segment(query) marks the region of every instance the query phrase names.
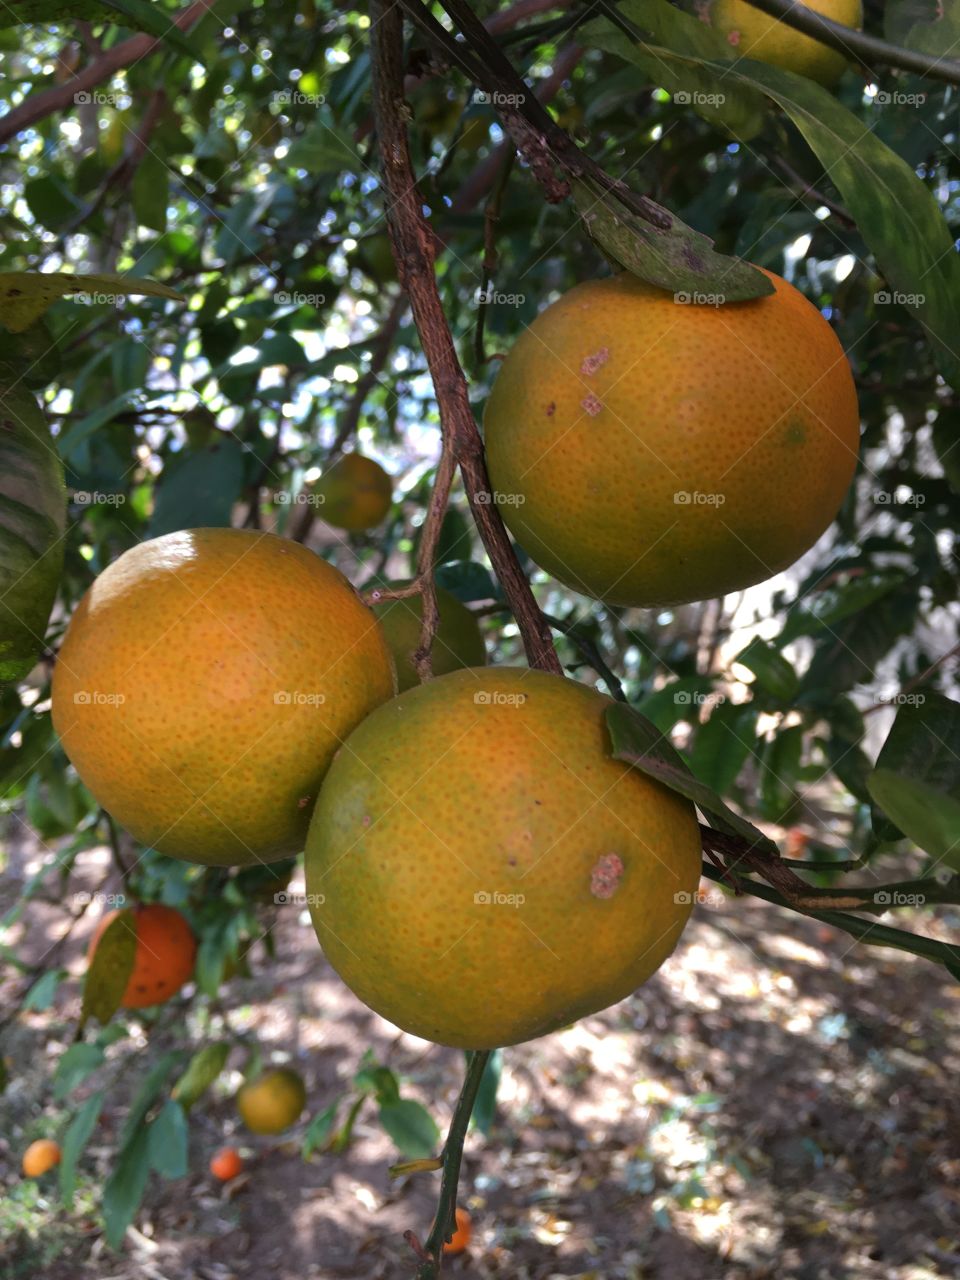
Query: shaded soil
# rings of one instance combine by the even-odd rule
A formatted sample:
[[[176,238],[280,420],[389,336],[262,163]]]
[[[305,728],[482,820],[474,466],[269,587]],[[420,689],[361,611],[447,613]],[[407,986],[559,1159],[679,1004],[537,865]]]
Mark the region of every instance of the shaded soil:
[[[637,996],[566,1031],[506,1052],[497,1119],[490,1134],[469,1137],[460,1196],[475,1220],[472,1248],[443,1268],[453,1278],[647,1280],[923,1280],[960,1275],[960,988],[941,970],[908,956],[855,944],[841,934],[758,902],[722,900],[715,892],[698,908],[677,954]],[[200,1102],[191,1114],[191,1174],[173,1183],[154,1180],[121,1252],[107,1250],[89,1203],[68,1217],[57,1204],[55,1180],[45,1182],[22,1222],[8,1211],[0,1255],[1,1280],[42,1276],[44,1280],[247,1280],[403,1280],[414,1272],[404,1230],[426,1236],[434,1203],[436,1174],[391,1183],[386,1169],[398,1156],[368,1101],[347,1151],[301,1159],[300,1142],[307,1120],[345,1092],[367,1048],[402,1077],[404,1095],[421,1099],[444,1129],[461,1079],[462,1056],[401,1034],[356,1002],[322,959],[303,913],[294,906],[264,911],[274,922],[275,961],[253,952],[254,977],[233,979],[226,990],[232,1026],[259,1038],[267,1056],[291,1060],[307,1079],[310,1112],[288,1139],[255,1139],[238,1130],[229,1088]],[[57,1129],[70,1110],[51,1100],[49,1081],[57,1057],[71,1041],[78,1005],[78,985],[67,980],[51,1010],[15,1015],[4,1028],[4,1054],[12,1081],[0,1101],[0,1177],[14,1199],[20,1187],[19,1155],[28,1139]],[[107,1172],[134,1074],[123,1072],[83,1163],[90,1186]],[[63,927],[63,912],[35,901],[12,936],[19,956],[42,957]],[[245,1174],[223,1188],[205,1172],[212,1151],[233,1138],[249,1155]],[[194,1008],[189,1021],[151,1032],[151,1052],[203,1038]],[[77,970],[93,918],[64,949],[62,961]],[[79,872],[99,887],[104,868],[95,853],[82,860]],[[5,986],[8,1012],[23,982],[14,974]],[[18,889],[15,856],[3,906]]]

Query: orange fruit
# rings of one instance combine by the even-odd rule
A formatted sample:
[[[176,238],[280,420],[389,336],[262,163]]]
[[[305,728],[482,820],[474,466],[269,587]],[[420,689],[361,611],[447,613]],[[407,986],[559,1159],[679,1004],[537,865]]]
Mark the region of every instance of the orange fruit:
[[[743,57],[760,61],[809,77],[829,87],[837,81],[848,63],[843,54],[742,0],[716,0],[707,10],[710,23],[727,38],[729,44]],[[862,22],[861,0],[809,0],[807,7],[842,25],[858,29]]]
[[[171,998],[193,975],[197,949],[196,939],[186,918],[174,908],[160,904],[137,904],[132,907],[131,918],[137,941],[133,967],[121,1000],[122,1008],[141,1008],[163,1003]],[[92,938],[88,951],[88,965],[91,961],[102,935],[120,912],[115,909],[102,918]]]
[[[320,514],[327,523],[350,532],[369,530],[382,522],[392,504],[393,482],[385,470],[374,460],[355,453],[343,454],[313,485],[314,494],[321,500]]]
[[[489,470],[501,513],[512,533],[538,564],[573,589],[612,604],[647,606],[676,604],[718,596],[768,578],[793,562],[814,543],[834,518],[855,471],[860,421],[854,384],[845,354],[825,318],[792,285],[767,271],[777,291],[765,298],[717,306],[674,301],[675,297],[626,274],[578,285],[543,312],[506,355],[485,410],[485,436]]]
[[[61,1148],[56,1141],[49,1139],[40,1139],[31,1143],[24,1152],[22,1159],[22,1170],[25,1177],[38,1178],[60,1163],[61,1157]]]
[[[431,653],[433,675],[437,676],[462,667],[483,665],[486,661],[486,650],[479,624],[474,614],[454,596],[438,587],[437,594],[440,618]],[[399,690],[404,691],[420,683],[412,656],[419,646],[422,617],[422,597],[417,595],[373,605],[373,611],[382,627],[396,665]],[[389,586],[407,585],[399,581],[385,584]]]
[[[273,1135],[281,1132],[294,1124],[302,1112],[306,1102],[306,1092],[303,1080],[296,1071],[288,1068],[279,1068],[267,1071],[254,1081],[243,1085],[237,1095],[237,1107],[243,1122],[250,1131],[257,1134]]]
[[[469,1213],[464,1209],[458,1206],[455,1211],[456,1228],[450,1240],[443,1244],[443,1254],[460,1254],[468,1247],[472,1234],[472,1222]]]
[[[143,844],[191,861],[221,865],[273,861],[300,851],[321,778],[341,741],[361,718],[395,691],[393,663],[379,625],[344,576],[305,547],[270,534],[229,529],[201,529],[174,533],[132,547],[98,577],[76,609],[60,651],[53,679],[53,720],[70,760],[98,801]]]
[[[322,787],[305,847],[306,877],[313,922],[328,959],[361,1000],[401,1029],[458,1048],[492,1048],[538,1037],[623,999],[643,983],[673,951],[689,914],[701,871],[701,841],[693,807],[685,799],[610,756],[604,714],[611,701],[598,692],[564,678],[515,667],[455,671],[402,694],[369,715],[351,735]]]
[[[209,1168],[212,1175],[222,1181],[228,1181],[238,1176],[243,1169],[243,1160],[235,1147],[223,1147],[210,1159]]]

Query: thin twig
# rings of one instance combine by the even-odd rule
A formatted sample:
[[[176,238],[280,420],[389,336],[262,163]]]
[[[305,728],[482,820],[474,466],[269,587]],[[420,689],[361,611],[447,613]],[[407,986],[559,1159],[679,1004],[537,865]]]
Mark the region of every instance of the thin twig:
[[[22,131],[48,116],[64,110],[74,103],[76,95],[94,88],[108,80],[117,72],[132,65],[165,45],[163,39],[142,32],[114,46],[79,71],[76,76],[65,83],[30,95],[17,107],[7,113],[0,121],[0,144],[5,143]],[[196,0],[173,18],[173,24],[182,31],[190,29],[201,19],[217,0]]]
[[[921,684],[943,664],[960,652],[960,642],[938,658],[923,671],[913,677],[904,684],[898,694],[888,700],[880,701],[865,709],[862,714],[866,716],[891,705],[895,705],[914,689]]]
[[[960,61],[899,46],[836,22],[794,0],[746,0],[753,6],[849,57],[855,57],[868,68],[880,65],[913,72],[954,85],[960,85]]]
[[[497,181],[489,198],[484,213],[484,253],[482,263],[482,282],[479,301],[474,351],[477,368],[481,369],[487,359],[484,352],[484,335],[489,289],[498,265],[498,256],[496,248],[496,236],[504,193],[513,165],[516,153],[513,143],[508,143],[506,152]]]

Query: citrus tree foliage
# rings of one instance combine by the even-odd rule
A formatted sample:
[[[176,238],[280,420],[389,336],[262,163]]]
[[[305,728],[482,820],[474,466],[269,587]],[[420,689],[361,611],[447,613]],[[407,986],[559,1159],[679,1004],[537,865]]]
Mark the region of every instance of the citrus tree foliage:
[[[269,939],[247,955],[282,900],[290,866],[234,870],[192,867],[128,848],[67,765],[50,729],[50,665],[73,607],[100,570],[141,539],[202,524],[269,528],[310,541],[359,585],[412,573],[440,442],[437,403],[389,246],[372,114],[369,13],[317,0],[224,0],[198,10],[183,40],[165,35],[155,11],[177,16],[173,5],[8,5],[19,24],[1,28],[0,368],[41,396],[65,467],[69,505],[63,574],[42,661],[25,682],[0,692],[0,794],[8,815],[33,827],[62,879],[66,907],[79,918],[89,903],[70,897],[71,865],[82,851],[110,841],[130,895],[182,906],[198,931],[197,1002],[227,995],[232,974],[269,959]],[[616,752],[685,790],[730,838],[756,839],[743,814],[783,848],[786,830],[801,831],[815,911],[860,934],[955,963],[942,937],[938,903],[958,900],[960,752],[955,672],[960,407],[955,394],[959,330],[956,87],[882,65],[847,70],[835,93],[757,63],[738,63],[693,13],[659,0],[629,0],[618,9],[564,6],[493,24],[500,47],[584,155],[696,231],[704,244],[785,275],[824,312],[851,358],[864,431],[859,475],[829,535],[770,591],[659,612],[608,609],[561,589],[524,559],[569,671],[631,703],[683,753],[671,761],[626,723],[611,726]],[[578,175],[571,199],[549,198],[531,150],[515,158],[502,111],[508,88],[481,83],[408,27],[409,136],[420,198],[435,238],[437,283],[479,417],[501,354],[552,297],[618,261],[654,279],[641,243],[590,174]],[[182,1171],[186,1114],[223,1069],[227,1050],[209,1045],[192,1064],[180,1050],[151,1060],[121,1136],[103,1207],[115,1241],[134,1212],[150,1168],[171,1177]],[[492,661],[523,661],[516,629],[457,489],[441,530],[436,581],[482,614]],[[324,527],[309,484],[345,444],[377,456],[397,479],[392,510],[375,535],[337,536]],[[429,1117],[407,1107],[395,1079],[366,1062],[345,1097],[313,1118],[306,1148],[347,1142],[359,1107],[373,1099],[402,1153],[423,1158],[437,1139]],[[62,1102],[104,1065],[114,1025],[88,1032],[58,1063],[53,1090]],[[887,37],[915,50],[941,52],[931,7],[893,0],[886,8]],[[64,1143],[62,1186],[69,1201],[79,1158],[103,1104],[105,1083],[74,1112]],[[21,272],[88,274],[83,289],[50,288],[26,317],[16,309]],[[63,972],[55,962],[20,975],[28,1007],[49,1006]],[[865,916],[830,912],[840,869],[855,860]],[[876,915],[898,905],[895,889],[927,909],[900,933]],[[125,39],[142,41],[140,56],[85,80]],[[945,3],[936,21],[956,39],[957,6]],[[792,893],[751,878],[750,889],[784,902]],[[868,6],[867,29],[883,35],[879,6]],[[486,1],[472,7],[484,19],[500,8]]]

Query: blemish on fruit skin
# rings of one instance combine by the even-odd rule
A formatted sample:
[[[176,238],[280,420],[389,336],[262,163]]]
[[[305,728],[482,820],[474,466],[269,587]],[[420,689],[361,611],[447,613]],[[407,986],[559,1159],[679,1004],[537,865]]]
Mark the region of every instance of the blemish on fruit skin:
[[[806,427],[802,420],[795,418],[786,424],[784,435],[785,440],[788,445],[799,445],[805,443],[807,435]]]
[[[546,416],[550,417],[553,416],[556,410],[556,405],[554,401],[550,401],[546,408]]]
[[[297,803],[299,809],[303,809],[307,807],[311,802],[312,797],[308,795],[300,798]]]
[[[581,374],[589,376],[597,372],[610,358],[610,352],[608,347],[604,346],[592,355],[585,356],[581,365]]]
[[[362,826],[367,829],[371,824],[372,819],[370,815],[364,815],[362,819]]]
[[[594,417],[598,415],[602,409],[602,404],[598,397],[591,393],[584,398],[581,402],[581,407],[589,416]]]
[[[727,42],[731,45],[735,47],[739,45],[741,38],[741,34],[739,30],[732,30],[727,36]]]
[[[591,872],[590,891],[593,896],[602,899],[610,899],[618,889],[623,874],[624,866],[622,859],[616,854],[611,853],[599,856]]]

